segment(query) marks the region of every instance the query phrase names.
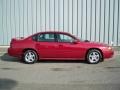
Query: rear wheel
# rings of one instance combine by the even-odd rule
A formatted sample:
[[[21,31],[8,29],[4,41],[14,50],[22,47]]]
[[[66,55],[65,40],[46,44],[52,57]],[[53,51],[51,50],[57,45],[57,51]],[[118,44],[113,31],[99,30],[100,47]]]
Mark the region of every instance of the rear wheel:
[[[102,62],[102,55],[100,51],[95,49],[91,49],[93,50],[89,50],[87,54],[87,57],[86,58],[88,63],[92,64],[96,64],[100,62],[101,60]]]
[[[33,50],[29,50],[25,51],[23,58],[25,63],[30,64],[32,64],[36,62],[38,58],[37,53]]]

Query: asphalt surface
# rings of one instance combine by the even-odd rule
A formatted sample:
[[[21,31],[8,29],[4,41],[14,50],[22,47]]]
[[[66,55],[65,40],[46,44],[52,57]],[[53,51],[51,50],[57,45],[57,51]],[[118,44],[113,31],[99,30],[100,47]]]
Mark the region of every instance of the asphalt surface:
[[[18,59],[16,58],[11,57],[6,54],[0,54],[0,90],[120,90],[120,55],[115,55],[112,59],[106,60],[105,61],[98,64],[97,64],[91,65],[93,64],[87,64],[86,62],[82,61],[41,61],[34,64],[25,64]]]

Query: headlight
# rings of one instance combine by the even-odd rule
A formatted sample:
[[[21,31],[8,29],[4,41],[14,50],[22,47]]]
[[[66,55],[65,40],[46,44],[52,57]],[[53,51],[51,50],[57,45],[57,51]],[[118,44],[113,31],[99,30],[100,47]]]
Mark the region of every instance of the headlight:
[[[108,46],[109,47],[102,47],[102,49],[107,50],[112,50],[112,47]]]

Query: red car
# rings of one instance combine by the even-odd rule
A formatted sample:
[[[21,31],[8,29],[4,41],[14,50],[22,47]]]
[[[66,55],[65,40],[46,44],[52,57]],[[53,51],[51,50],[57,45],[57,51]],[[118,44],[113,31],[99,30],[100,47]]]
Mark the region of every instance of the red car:
[[[88,41],[82,41],[77,38],[74,36],[68,33],[62,32],[51,31],[49,32],[43,32],[37,33],[26,38],[14,38],[12,39],[10,44],[10,48],[8,48],[8,54],[11,56],[22,58],[23,58],[24,62],[29,64],[34,63],[38,60],[51,60],[49,59],[56,60],[85,60],[89,63],[94,64],[98,63],[106,58],[110,58],[112,57],[114,53],[113,49],[109,46],[101,43],[97,43]]]

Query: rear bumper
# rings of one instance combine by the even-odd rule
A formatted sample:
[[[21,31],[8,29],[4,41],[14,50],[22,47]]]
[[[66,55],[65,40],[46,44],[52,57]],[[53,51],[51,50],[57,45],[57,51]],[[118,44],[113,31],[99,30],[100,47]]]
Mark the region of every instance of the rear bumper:
[[[18,49],[12,48],[8,48],[8,53],[10,56],[17,57],[21,57],[21,55]]]

